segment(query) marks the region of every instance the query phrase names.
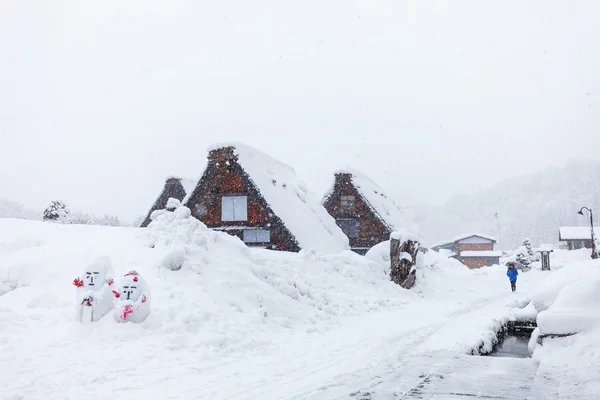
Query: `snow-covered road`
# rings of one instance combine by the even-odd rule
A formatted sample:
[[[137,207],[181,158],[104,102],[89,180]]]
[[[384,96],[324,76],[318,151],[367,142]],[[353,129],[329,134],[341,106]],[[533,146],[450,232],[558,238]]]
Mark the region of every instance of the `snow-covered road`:
[[[494,318],[507,313],[506,306],[516,302],[513,293],[503,293],[487,298],[479,299],[448,314],[432,306],[428,315],[419,315],[421,310],[400,310],[380,312],[347,321],[343,327],[318,335],[283,336],[274,340],[271,347],[265,349],[264,354],[217,363],[194,360],[188,365],[179,365],[177,374],[179,383],[175,388],[158,389],[148,380],[147,396],[160,393],[161,398],[262,399],[328,399],[347,398],[353,393],[371,393],[372,398],[393,398],[394,394],[418,393],[417,389],[424,384],[435,393],[446,387],[456,392],[473,393],[481,392],[485,385],[496,384],[494,394],[507,384],[500,377],[495,383],[493,378],[502,375],[506,378],[507,368],[516,375],[515,380],[526,382],[535,372],[536,363],[530,360],[509,360],[461,354],[479,343],[482,334]],[[443,382],[435,382],[438,376],[446,376]],[[505,397],[524,399],[522,390],[518,397]],[[144,377],[131,377],[138,382]],[[471,362],[474,368],[467,368]]]

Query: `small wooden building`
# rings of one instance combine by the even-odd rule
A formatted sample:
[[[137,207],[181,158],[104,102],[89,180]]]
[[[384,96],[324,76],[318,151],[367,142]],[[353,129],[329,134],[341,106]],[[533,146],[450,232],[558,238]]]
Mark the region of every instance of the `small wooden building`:
[[[410,226],[410,222],[403,211],[398,207],[394,200],[385,193],[378,185],[365,175],[355,170],[343,170],[335,173],[335,178],[332,187],[324,197],[322,203],[327,211],[335,220],[337,224],[348,237],[352,251],[363,255],[376,244],[389,240],[391,233]]]
[[[566,242],[568,250],[575,250],[583,248],[591,249],[592,245],[591,230],[589,226],[564,226],[559,228],[559,241]],[[594,229],[594,236],[597,237],[597,229]]]
[[[296,252],[302,249],[310,249],[323,252],[334,253],[349,249],[347,238],[319,202],[317,198],[297,177],[294,169],[251,147],[238,143],[215,146],[209,150],[207,166],[192,192],[184,199],[183,204],[191,210],[193,216],[209,227],[238,237],[249,246],[276,250]]]
[[[445,252],[448,256],[456,259],[465,265],[470,268],[479,268],[485,266],[490,266],[499,264],[499,259],[503,252],[494,250],[494,245],[497,240],[493,237],[488,235],[475,233],[470,233],[456,237],[451,241],[439,243],[433,246],[432,249],[441,253]]]
[[[174,198],[181,201],[185,198],[186,194],[192,190],[193,186],[190,187],[191,180],[185,179],[179,177],[171,176],[166,179],[163,189],[154,203],[151,207],[141,225],[141,227],[147,227],[151,221],[150,217],[153,211],[165,209],[169,198]]]

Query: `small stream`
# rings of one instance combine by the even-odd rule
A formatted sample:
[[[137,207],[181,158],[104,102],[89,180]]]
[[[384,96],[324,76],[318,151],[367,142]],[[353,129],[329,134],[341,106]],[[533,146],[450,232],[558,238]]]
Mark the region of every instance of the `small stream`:
[[[498,343],[494,346],[494,350],[487,356],[496,357],[529,358],[531,357],[528,346],[531,335],[536,326],[535,321],[512,321],[505,325],[498,334]]]
[[[518,335],[506,335],[502,341],[498,344],[494,352],[493,352],[488,356],[497,357],[530,358],[528,347],[529,337]]]

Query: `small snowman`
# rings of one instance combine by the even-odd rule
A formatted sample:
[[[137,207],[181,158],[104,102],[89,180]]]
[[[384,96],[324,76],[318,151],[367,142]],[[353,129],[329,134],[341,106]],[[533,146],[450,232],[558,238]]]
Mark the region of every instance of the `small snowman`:
[[[139,275],[137,271],[132,270],[124,275],[116,289],[112,291],[114,295],[114,303],[115,315],[118,322],[126,322],[141,323],[147,318],[150,312],[150,293],[143,278]]]
[[[109,312],[113,307],[111,292],[112,286],[114,282],[112,278],[112,267],[109,257],[103,256],[98,258],[93,262],[86,266],[81,277],[77,277],[73,282],[76,287],[76,318],[83,323],[87,324],[93,321],[97,321]]]

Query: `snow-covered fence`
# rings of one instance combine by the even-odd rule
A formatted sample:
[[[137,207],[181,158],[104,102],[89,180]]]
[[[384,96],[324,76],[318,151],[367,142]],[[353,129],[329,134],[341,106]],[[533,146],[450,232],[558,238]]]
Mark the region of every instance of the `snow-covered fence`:
[[[406,289],[410,289],[415,284],[416,278],[416,271],[415,267],[417,259],[417,255],[419,250],[419,238],[415,235],[404,232],[393,232],[390,237],[390,277],[393,282]]]

